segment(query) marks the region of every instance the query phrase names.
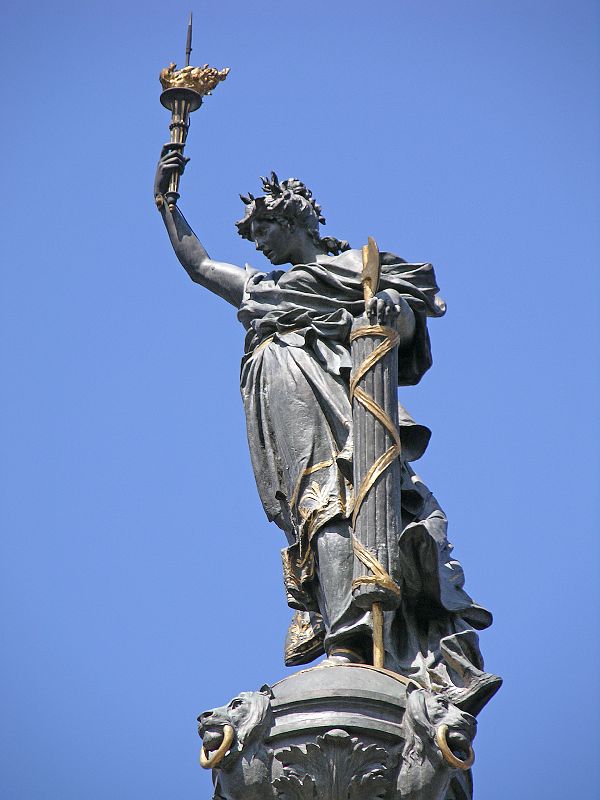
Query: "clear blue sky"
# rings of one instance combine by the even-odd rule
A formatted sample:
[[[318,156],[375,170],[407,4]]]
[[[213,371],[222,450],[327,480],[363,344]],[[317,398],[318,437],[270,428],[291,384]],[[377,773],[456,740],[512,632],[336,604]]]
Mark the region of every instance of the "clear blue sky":
[[[598,715],[598,370],[600,66],[599,3],[582,0],[443,0],[195,3],[194,62],[232,67],[229,78],[193,117],[180,205],[214,257],[265,265],[232,226],[242,211],[237,192],[258,191],[260,174],[298,175],[312,187],[329,221],[325,231],[361,246],[369,235],[410,261],[432,260],[450,311],[430,325],[436,364],[420,386],[400,391],[402,401],[435,435],[418,469],[449,514],[451,539],[466,570],[468,591],[495,612],[495,625],[480,637],[488,668],[505,676],[505,688],[480,716],[475,777],[478,800],[592,798],[599,787],[595,725]],[[156,800],[210,797],[210,780],[197,764],[196,714],[285,674],[281,651],[289,617],[280,576],[281,534],[263,517],[249,462],[237,379],[243,334],[232,309],[190,282],[173,255],[152,200],[151,179],[170,116],[159,104],[158,71],[172,59],[182,62],[189,2],[7,2],[2,9],[3,132],[2,341],[2,655],[1,796],[7,800]]]

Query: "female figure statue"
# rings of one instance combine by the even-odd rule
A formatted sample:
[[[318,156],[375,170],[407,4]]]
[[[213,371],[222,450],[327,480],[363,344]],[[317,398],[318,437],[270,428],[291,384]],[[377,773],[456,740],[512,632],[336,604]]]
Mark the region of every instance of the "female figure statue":
[[[331,663],[368,663],[372,630],[371,613],[352,602],[353,549],[350,519],[353,505],[352,468],[352,414],[349,396],[350,359],[349,336],[353,319],[365,312],[361,273],[361,254],[345,242],[320,236],[321,210],[307,187],[295,178],[280,182],[274,173],[263,181],[264,196],[242,196],[246,213],[236,224],[240,235],[264,253],[275,269],[264,273],[248,266],[244,269],[212,259],[177,208],[171,213],[165,203],[157,203],[176,255],[192,279],[233,305],[247,334],[240,378],[250,450],[258,490],[267,516],[285,532],[288,545],[282,552],[288,603],[296,611],[286,644],[286,664],[306,663],[325,652]],[[475,629],[491,625],[491,614],[473,602],[463,589],[464,577],[459,563],[451,558],[444,513],[409,465],[424,453],[431,433],[400,408],[400,435],[402,443],[402,529],[397,552],[402,580],[400,609],[385,613],[385,667],[412,678],[426,688],[446,692],[449,700],[475,714],[499,687],[500,679],[484,672]],[[366,310],[372,324],[394,324],[399,333],[399,384],[416,384],[432,363],[426,319],[445,314],[431,264],[409,264],[391,253],[381,253],[380,292],[370,300]],[[155,198],[166,192],[171,172],[184,169],[187,159],[167,145],[163,148],[155,179]],[[288,270],[276,269],[282,264],[292,264]]]

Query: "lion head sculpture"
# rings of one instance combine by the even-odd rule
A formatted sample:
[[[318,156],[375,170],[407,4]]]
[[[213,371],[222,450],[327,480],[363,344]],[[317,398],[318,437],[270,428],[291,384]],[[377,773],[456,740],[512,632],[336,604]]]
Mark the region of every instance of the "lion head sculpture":
[[[398,787],[404,800],[444,800],[451,779],[456,770],[468,770],[474,761],[472,742],[476,733],[476,719],[471,715],[462,711],[450,702],[441,694],[435,694],[411,684],[407,687],[406,708],[402,725],[404,733],[404,745],[402,753],[402,765],[399,776]]]
[[[270,703],[271,697],[270,687],[264,687],[259,692],[241,692],[226,705],[202,713],[198,718],[198,732],[202,739],[201,764],[204,768],[212,768],[215,785],[215,797],[224,800],[235,800],[239,798],[252,798],[254,791],[269,781],[268,764],[264,741],[273,723],[273,714]]]
[[[270,695],[264,690],[257,692],[241,692],[226,705],[202,713],[198,718],[198,731],[203,743],[204,767],[225,766],[225,762],[230,762],[248,746],[252,740],[256,740],[270,728],[272,721],[272,713],[270,703]],[[218,761],[213,754],[221,749]],[[223,747],[227,741],[227,750]]]

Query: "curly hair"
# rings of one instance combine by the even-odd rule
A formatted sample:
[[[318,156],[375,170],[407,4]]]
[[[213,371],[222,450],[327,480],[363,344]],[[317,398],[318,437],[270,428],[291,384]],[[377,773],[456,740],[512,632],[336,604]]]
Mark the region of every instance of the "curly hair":
[[[244,217],[235,223],[239,234],[243,238],[253,241],[251,225],[252,221],[258,219],[269,219],[280,223],[299,224],[307,231],[314,243],[333,256],[351,248],[349,243],[332,237],[321,237],[319,233],[319,225],[325,223],[321,208],[306,185],[297,178],[290,178],[280,182],[276,174],[272,171],[270,178],[261,177],[265,196],[256,197],[250,193],[239,196],[246,207]]]

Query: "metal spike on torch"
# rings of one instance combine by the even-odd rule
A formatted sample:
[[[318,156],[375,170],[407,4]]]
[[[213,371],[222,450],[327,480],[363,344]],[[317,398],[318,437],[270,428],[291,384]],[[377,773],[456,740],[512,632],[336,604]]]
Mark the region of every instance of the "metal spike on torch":
[[[186,67],[190,65],[190,58],[192,50],[192,36],[193,16],[190,10],[190,16],[188,24],[187,32],[186,45]]]
[[[201,107],[204,96],[211,94],[220,81],[226,80],[230,68],[219,70],[206,64],[201,67],[192,67],[189,62],[192,49],[192,14],[191,12],[187,28],[186,49],[186,66],[178,71],[174,62],[160,72],[160,80],[163,90],[160,99],[161,104],[171,111],[170,135],[169,150],[183,153],[189,128],[189,114]],[[165,201],[170,211],[174,212],[179,196],[180,172],[174,171],[171,176],[168,190],[164,196],[158,194],[155,199],[157,206],[161,207]]]

